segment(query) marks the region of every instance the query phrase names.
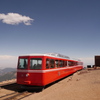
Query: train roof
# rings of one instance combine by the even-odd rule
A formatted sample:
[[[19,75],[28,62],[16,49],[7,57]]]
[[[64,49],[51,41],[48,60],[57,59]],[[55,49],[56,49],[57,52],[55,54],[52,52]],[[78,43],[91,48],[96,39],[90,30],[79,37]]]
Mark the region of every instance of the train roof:
[[[81,61],[78,59],[70,59],[70,57],[57,53],[47,53],[43,54],[33,54],[21,55],[22,56],[44,56],[55,57],[60,58],[73,60],[77,61]]]
[[[71,59],[69,57],[61,54],[55,53],[46,53],[44,54],[33,54],[21,55],[22,56],[45,56],[58,57],[62,58]]]

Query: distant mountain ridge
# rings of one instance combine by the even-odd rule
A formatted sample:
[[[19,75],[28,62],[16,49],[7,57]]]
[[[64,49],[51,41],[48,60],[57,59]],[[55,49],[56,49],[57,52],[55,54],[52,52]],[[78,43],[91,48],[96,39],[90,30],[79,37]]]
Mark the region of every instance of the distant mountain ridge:
[[[16,77],[16,68],[3,68],[5,69],[0,69],[0,82],[8,80],[15,79]]]
[[[0,69],[0,76],[5,74],[9,72],[16,71],[16,68],[3,68],[5,69]]]

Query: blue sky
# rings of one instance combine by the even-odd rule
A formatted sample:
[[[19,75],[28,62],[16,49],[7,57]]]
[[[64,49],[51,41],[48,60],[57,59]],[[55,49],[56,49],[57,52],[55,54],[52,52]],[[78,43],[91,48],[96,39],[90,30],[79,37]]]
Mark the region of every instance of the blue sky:
[[[66,55],[72,58],[79,58],[84,62],[85,66],[88,64],[94,64],[94,55],[100,55],[100,48],[99,44],[100,34],[100,0],[8,0],[0,0],[0,67],[16,67],[17,59],[18,56],[23,54],[40,53],[48,53],[53,52],[60,53],[64,55]]]

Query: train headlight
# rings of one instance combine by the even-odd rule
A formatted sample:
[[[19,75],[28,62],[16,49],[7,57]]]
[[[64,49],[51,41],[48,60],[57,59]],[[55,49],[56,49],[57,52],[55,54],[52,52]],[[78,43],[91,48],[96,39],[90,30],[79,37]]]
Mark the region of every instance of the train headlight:
[[[28,73],[27,72],[26,77],[29,77],[31,75]]]

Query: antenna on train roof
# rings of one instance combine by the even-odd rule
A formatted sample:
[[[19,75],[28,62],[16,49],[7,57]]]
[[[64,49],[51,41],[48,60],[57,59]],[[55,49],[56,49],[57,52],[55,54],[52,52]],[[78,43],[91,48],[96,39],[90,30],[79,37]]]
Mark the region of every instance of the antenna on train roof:
[[[47,53],[47,54],[52,56],[59,57],[63,58],[70,59],[69,57],[58,53]]]

